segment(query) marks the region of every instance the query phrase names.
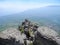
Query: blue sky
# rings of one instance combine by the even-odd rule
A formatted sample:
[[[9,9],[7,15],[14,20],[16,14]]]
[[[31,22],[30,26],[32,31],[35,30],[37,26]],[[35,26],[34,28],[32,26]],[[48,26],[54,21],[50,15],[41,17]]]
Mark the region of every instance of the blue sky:
[[[43,7],[51,5],[60,5],[60,0],[0,0],[0,13],[1,15],[0,16],[8,15],[17,13],[22,12],[27,10],[32,9]]]

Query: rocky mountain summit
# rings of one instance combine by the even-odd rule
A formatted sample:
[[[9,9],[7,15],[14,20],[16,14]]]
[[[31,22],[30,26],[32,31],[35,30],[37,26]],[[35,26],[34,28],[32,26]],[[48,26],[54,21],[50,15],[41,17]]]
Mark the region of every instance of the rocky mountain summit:
[[[52,29],[51,29],[48,27],[43,26],[39,26],[36,33],[35,34],[35,38],[34,36],[35,40],[33,41],[33,45],[60,45],[60,38],[58,33]],[[22,35],[21,33],[18,29],[14,28],[9,28],[4,31],[0,32],[0,44],[3,45],[24,45],[24,40],[26,37],[27,36],[23,33]]]
[[[23,22],[22,22],[21,26],[18,26],[18,28],[9,28],[1,32],[0,33],[0,44],[3,45],[60,45],[60,38],[58,33],[52,29],[48,27],[44,26],[38,26],[38,24],[34,23],[30,22],[32,21],[26,20]]]

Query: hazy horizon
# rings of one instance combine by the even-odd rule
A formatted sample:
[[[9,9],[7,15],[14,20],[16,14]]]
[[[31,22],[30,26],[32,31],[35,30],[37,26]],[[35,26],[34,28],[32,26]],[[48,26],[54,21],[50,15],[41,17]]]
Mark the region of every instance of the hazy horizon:
[[[52,5],[60,5],[60,1],[58,0],[0,0],[0,16],[4,16],[7,15],[14,14],[25,11],[30,9],[34,9],[47,6]]]

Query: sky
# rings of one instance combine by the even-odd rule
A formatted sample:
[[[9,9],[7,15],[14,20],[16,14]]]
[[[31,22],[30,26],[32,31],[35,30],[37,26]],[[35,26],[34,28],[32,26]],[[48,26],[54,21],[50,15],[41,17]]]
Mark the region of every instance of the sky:
[[[18,13],[22,12],[27,10],[34,9],[47,6],[52,5],[60,5],[60,0],[0,0],[0,16],[8,15]]]

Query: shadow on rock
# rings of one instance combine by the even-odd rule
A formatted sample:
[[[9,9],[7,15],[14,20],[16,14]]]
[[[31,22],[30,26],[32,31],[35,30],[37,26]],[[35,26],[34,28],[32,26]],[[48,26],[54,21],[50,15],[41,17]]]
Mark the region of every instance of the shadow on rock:
[[[38,32],[36,36],[35,37],[34,45],[58,45],[55,41],[47,39],[46,39]]]
[[[10,39],[6,39],[0,38],[0,45],[23,45],[23,44],[19,42],[21,41],[16,41],[16,39],[11,37]]]

